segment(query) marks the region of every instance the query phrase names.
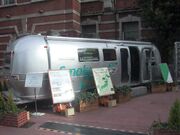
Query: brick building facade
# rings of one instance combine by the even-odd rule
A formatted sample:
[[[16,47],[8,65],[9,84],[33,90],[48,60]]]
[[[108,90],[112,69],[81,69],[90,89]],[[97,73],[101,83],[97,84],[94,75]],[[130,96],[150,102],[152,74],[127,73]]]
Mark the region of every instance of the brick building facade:
[[[1,69],[4,61],[3,56],[8,43],[16,37],[25,34],[36,34],[40,33],[46,35],[53,31],[54,34],[58,34],[62,36],[79,37],[89,37],[109,39],[114,39],[137,40],[145,40],[154,34],[149,34],[149,29],[144,27],[144,26],[139,15],[139,9],[137,4],[137,0],[74,0],[0,0],[0,67]]]

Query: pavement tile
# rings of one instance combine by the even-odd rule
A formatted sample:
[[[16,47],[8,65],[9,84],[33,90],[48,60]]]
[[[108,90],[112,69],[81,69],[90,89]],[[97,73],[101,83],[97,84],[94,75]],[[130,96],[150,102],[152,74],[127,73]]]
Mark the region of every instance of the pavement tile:
[[[76,124],[89,126],[93,126],[101,128],[107,128],[115,130],[127,131],[136,132],[147,133],[150,126],[154,120],[158,120],[159,119],[162,121],[167,121],[168,117],[169,110],[176,98],[180,100],[180,91],[176,92],[168,92],[164,93],[150,94],[143,96],[137,97],[132,99],[128,102],[121,104],[119,104],[115,107],[110,108],[106,107],[101,107],[96,110],[80,113],[76,113],[75,116],[67,117],[65,117],[56,113],[54,113],[50,110],[40,110],[46,113],[44,116],[36,117],[32,116],[30,121],[35,123],[28,128],[22,128],[6,127],[0,126],[0,135],[56,135],[65,135],[70,133],[57,132],[42,130],[39,127],[45,123],[50,121],[53,122],[62,122],[71,124]]]

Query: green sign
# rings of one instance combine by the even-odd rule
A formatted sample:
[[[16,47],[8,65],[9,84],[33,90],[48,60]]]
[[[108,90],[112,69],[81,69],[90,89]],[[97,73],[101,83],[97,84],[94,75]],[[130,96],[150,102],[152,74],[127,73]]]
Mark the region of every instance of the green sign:
[[[162,63],[161,65],[160,63],[160,68],[162,75],[163,78],[165,82],[169,83],[173,83],[173,82],[169,69],[167,64],[166,63]]]
[[[110,95],[115,93],[114,90],[111,79],[108,69],[109,68],[94,68],[92,69],[93,73],[93,74],[95,81],[96,86],[99,96],[103,96]]]

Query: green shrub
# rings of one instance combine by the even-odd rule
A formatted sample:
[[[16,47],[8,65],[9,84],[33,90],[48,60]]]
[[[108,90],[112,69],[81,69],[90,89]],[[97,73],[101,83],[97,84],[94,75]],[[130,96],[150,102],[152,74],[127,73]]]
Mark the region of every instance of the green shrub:
[[[0,116],[2,116],[6,111],[6,103],[3,97],[1,91],[0,94]]]
[[[125,85],[121,87],[115,87],[115,92],[119,92],[123,94],[125,97],[127,95],[132,91],[130,86],[127,86]]]
[[[170,129],[179,130],[180,130],[180,101],[178,100],[176,100],[170,110],[168,122],[168,125]]]
[[[10,89],[9,94],[7,100],[7,105],[6,105],[8,113],[10,113],[17,114],[20,110],[14,102],[13,98],[13,94],[11,90]]]
[[[98,98],[98,96],[96,92],[95,91],[91,92],[87,91],[83,91],[78,93],[77,93],[75,98],[75,102],[79,104],[81,102],[79,101],[88,102],[92,102]]]
[[[3,115],[11,113],[12,114],[18,114],[21,110],[22,112],[22,110],[18,108],[13,99],[13,95],[12,91],[9,91],[9,96],[8,94],[7,100],[4,99],[1,92],[0,93],[0,114],[3,118]]]
[[[180,101],[178,100],[176,100],[170,110],[169,115],[168,122],[161,122],[160,120],[156,121],[154,121],[151,127],[151,129],[168,129],[178,131],[180,131]]]

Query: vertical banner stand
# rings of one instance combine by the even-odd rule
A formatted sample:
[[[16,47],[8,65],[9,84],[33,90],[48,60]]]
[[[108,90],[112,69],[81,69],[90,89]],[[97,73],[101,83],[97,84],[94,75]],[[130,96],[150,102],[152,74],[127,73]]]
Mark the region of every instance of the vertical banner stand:
[[[37,116],[41,116],[45,114],[46,113],[38,113],[37,108],[37,88],[41,88],[42,86],[43,77],[43,73],[28,73],[27,75],[26,73],[25,87],[34,88],[33,91],[34,89],[34,94],[35,98],[34,96],[35,109],[35,113],[33,113],[30,115]]]
[[[37,115],[37,101],[36,92],[36,88],[34,88],[35,101],[35,107],[36,117]]]
[[[169,68],[167,64],[168,63],[162,63],[160,64],[159,64],[161,72],[164,82],[166,82],[166,90],[168,91],[172,91],[173,84],[173,80],[171,74],[169,70]]]

